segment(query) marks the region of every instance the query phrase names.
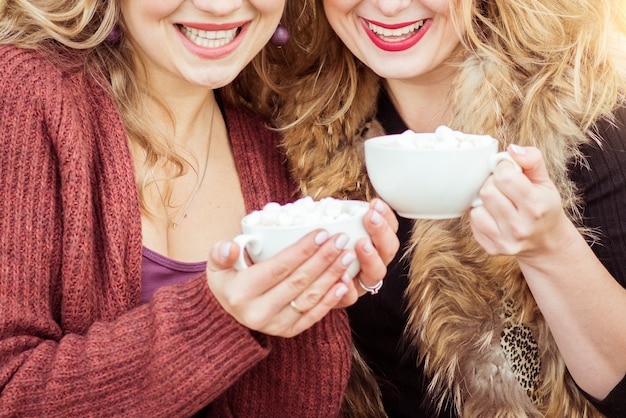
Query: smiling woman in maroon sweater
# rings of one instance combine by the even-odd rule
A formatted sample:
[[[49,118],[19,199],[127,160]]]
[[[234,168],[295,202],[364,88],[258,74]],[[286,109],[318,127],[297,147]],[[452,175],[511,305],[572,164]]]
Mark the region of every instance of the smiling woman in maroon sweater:
[[[231,82],[271,36],[283,12],[284,0],[205,3],[177,0],[128,0],[99,2],[8,0],[0,7],[0,309],[0,416],[68,416],[181,417],[197,414],[220,417],[338,416],[350,368],[350,334],[344,310],[334,308],[354,302],[358,293],[353,281],[339,279],[356,254],[363,268],[358,279],[370,286],[380,280],[390,257],[372,250],[380,243],[396,242],[387,207],[375,201],[364,222],[374,245],[362,241],[354,252],[342,249],[343,238],[317,231],[276,257],[239,273],[231,268],[239,249],[228,240],[238,232],[240,216],[271,201],[285,202],[295,197],[273,132],[267,129],[267,122],[235,103],[243,89],[231,88],[223,98],[215,91]]]

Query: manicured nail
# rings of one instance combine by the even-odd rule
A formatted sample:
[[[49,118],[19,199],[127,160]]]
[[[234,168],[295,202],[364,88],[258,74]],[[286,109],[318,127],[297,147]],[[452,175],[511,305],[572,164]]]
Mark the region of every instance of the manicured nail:
[[[229,257],[232,246],[232,242],[230,241],[226,241],[228,242],[225,242],[220,246],[219,253],[222,258],[226,259]]]
[[[375,249],[370,241],[368,241],[363,247],[364,251],[368,254],[369,254],[373,253]]]
[[[349,283],[352,279],[350,275],[346,272],[344,272],[344,273],[341,277],[341,281],[346,284]]]
[[[341,264],[344,266],[348,266],[356,259],[356,255],[354,253],[348,252],[350,253],[346,253],[341,259]]]
[[[342,285],[335,291],[335,295],[337,298],[341,298],[342,297],[348,292],[348,288],[344,285]]]
[[[382,222],[382,217],[379,212],[375,211],[373,211],[371,217],[371,222],[375,225],[380,225]]]
[[[315,243],[318,245],[320,245],[327,241],[328,237],[329,239],[329,234],[327,231],[323,230],[324,231],[320,231],[315,237]]]
[[[515,144],[511,144],[510,147],[513,152],[519,155],[523,155],[526,153],[526,149],[525,148]]]
[[[338,238],[336,239],[335,244],[336,249],[340,250],[344,248],[348,244],[349,238],[346,234],[340,234]]]
[[[381,200],[376,199],[374,206],[374,210],[382,214],[384,211],[385,207]]]

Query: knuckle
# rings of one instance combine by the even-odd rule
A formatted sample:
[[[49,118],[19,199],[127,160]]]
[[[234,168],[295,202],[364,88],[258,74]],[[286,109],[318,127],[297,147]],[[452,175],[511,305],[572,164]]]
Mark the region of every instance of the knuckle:
[[[314,306],[318,304],[322,298],[322,293],[316,289],[304,293],[304,300],[306,304],[306,306]]]
[[[294,257],[300,260],[305,260],[309,258],[317,251],[318,247],[317,245],[313,245],[308,242],[302,243],[304,242],[298,242],[293,249],[294,251]]]
[[[289,285],[296,291],[301,291],[308,286],[310,280],[307,274],[299,271],[294,271],[291,275],[288,280]]]
[[[280,261],[276,261],[276,262],[272,264],[270,274],[274,277],[280,278],[284,278],[288,276],[291,270],[291,268],[284,262]]]
[[[318,250],[318,254],[319,256],[322,260],[323,261],[328,264],[332,263],[337,257],[340,251],[335,248],[334,244],[330,244],[332,245],[326,245],[322,247]]]
[[[235,292],[234,293],[226,294],[224,300],[225,298],[225,304],[233,309],[233,310],[238,311],[242,310],[243,304],[244,304],[243,295]]]
[[[521,224],[519,225],[512,225],[511,228],[511,236],[513,237],[514,241],[521,241],[527,239],[531,236],[531,230],[527,225]]]
[[[478,194],[480,198],[484,201],[487,201],[491,195],[492,192],[490,183],[485,183],[480,189]]]
[[[549,209],[546,204],[542,203],[540,199],[534,199],[533,202],[536,202],[529,211],[529,215],[532,222],[537,222],[541,220],[548,213]]]

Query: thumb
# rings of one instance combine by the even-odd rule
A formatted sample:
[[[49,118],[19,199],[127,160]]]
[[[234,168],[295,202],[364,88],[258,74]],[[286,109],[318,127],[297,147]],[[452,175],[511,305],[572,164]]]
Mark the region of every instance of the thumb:
[[[207,270],[214,271],[222,270],[232,268],[234,265],[239,253],[239,246],[232,241],[222,241],[217,243],[212,247],[207,264]]]
[[[508,146],[507,150],[511,156],[520,166],[523,172],[532,183],[537,184],[542,184],[551,182],[541,151],[535,147],[524,147],[514,144]]]

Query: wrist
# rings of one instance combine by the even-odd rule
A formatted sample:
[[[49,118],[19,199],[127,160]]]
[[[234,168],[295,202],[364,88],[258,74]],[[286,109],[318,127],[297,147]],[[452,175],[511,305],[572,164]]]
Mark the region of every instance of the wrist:
[[[563,212],[557,221],[553,224],[554,226],[544,238],[540,244],[535,246],[531,249],[517,254],[517,259],[520,266],[524,266],[533,267],[540,270],[555,268],[574,262],[578,259],[582,252],[585,252],[590,249],[583,236],[569,218]]]

